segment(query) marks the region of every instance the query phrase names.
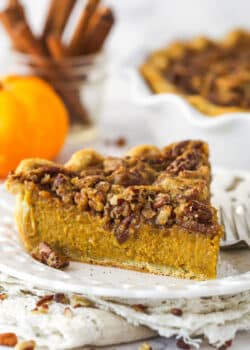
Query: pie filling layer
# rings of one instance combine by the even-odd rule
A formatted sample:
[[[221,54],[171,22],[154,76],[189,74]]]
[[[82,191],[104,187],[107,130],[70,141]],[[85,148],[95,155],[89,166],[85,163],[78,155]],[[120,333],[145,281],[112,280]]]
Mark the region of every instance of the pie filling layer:
[[[199,141],[186,141],[169,146],[160,151],[152,146],[135,147],[125,158],[104,158],[92,151],[83,151],[73,156],[72,161],[64,166],[38,161],[22,163],[15,173],[10,175],[7,185],[12,192],[19,194],[17,204],[17,221],[20,233],[28,250],[32,250],[39,242],[46,242],[74,260],[111,265],[165,274],[171,271],[177,276],[201,279],[215,277],[219,242],[223,230],[217,221],[216,210],[209,205],[210,196],[209,191],[210,175],[207,145]]]

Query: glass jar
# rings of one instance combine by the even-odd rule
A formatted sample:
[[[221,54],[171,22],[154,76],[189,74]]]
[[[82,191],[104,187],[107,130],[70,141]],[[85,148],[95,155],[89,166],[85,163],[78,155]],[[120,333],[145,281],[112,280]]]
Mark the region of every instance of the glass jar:
[[[14,52],[11,66],[10,73],[16,75],[37,76],[48,82],[57,92],[64,102],[69,113],[70,125],[69,141],[74,142],[88,141],[96,136],[97,125],[102,108],[104,95],[104,86],[106,75],[106,67],[104,54],[100,53],[95,55],[83,56],[66,58],[59,60],[46,57],[32,56],[18,52]]]

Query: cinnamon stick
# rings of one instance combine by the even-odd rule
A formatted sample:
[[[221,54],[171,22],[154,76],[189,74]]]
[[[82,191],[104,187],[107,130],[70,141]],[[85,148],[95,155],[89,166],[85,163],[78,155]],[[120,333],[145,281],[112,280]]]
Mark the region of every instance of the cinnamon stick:
[[[24,49],[21,44],[14,35],[14,29],[16,25],[21,22],[23,23],[24,22],[24,18],[23,13],[20,12],[20,10],[13,6],[11,6],[0,12],[0,21],[11,39],[13,45],[16,50],[23,51]]]
[[[26,22],[20,21],[12,28],[11,32],[11,36],[13,40],[14,44],[20,46],[27,53],[34,57],[35,57],[41,61],[39,62],[44,62],[43,58],[46,54],[43,47],[40,42],[40,41],[36,39]]]
[[[45,25],[42,36],[43,40],[45,41],[47,36],[50,34],[54,34],[60,37],[61,37],[64,30],[69,17],[70,17],[71,12],[76,2],[76,0],[51,0],[50,6],[45,24]]]
[[[101,50],[106,39],[114,23],[114,18],[112,10],[109,8],[103,7],[98,9],[93,17],[91,22],[89,28],[85,41],[83,43],[83,50],[79,53],[84,54],[92,54],[96,53]]]
[[[63,59],[65,55],[65,49],[63,44],[58,35],[54,34],[50,34],[46,40],[47,46],[51,55],[54,59],[59,61]]]
[[[79,55],[82,50],[82,46],[87,32],[88,26],[92,17],[96,10],[100,2],[100,0],[88,0],[87,4],[83,10],[76,28],[72,38],[69,44],[67,51],[68,56],[72,56]]]

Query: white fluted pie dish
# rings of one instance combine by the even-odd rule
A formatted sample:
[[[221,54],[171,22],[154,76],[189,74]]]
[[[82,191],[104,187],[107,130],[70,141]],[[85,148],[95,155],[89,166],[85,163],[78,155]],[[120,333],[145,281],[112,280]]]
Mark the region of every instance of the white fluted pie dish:
[[[171,93],[153,94],[138,71],[139,64],[135,64],[130,66],[126,71],[129,80],[130,90],[132,98],[136,105],[145,110],[145,115],[154,140],[155,144],[162,146],[167,143],[178,141],[182,139],[201,139],[209,143],[211,152],[211,159],[212,165],[239,169],[250,170],[250,155],[249,151],[250,145],[250,113],[246,112],[237,112],[224,114],[217,117],[213,117],[203,114],[186,101],[183,97]],[[144,62],[141,58],[140,62]]]

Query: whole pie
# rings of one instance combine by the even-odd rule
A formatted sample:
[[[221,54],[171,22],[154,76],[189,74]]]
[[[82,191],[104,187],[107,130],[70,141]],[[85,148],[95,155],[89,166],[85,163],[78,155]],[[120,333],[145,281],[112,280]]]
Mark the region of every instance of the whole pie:
[[[223,41],[216,41],[203,37],[192,40],[188,42],[176,42],[166,48],[153,53],[140,68],[141,73],[151,88],[156,93],[164,93],[166,92],[180,94],[199,110],[207,115],[214,116],[228,112],[241,111],[250,111],[250,33],[243,31],[234,31],[227,36]]]
[[[112,266],[165,275],[202,280],[215,278],[220,239],[223,233],[222,227],[218,224],[216,210],[211,206],[209,186],[211,178],[207,144],[200,141],[184,141],[167,146],[161,150],[153,146],[144,145],[133,148],[123,158],[111,157],[104,157],[93,150],[86,149],[78,152],[63,166],[49,161],[38,159],[23,160],[14,173],[10,174],[7,183],[7,188],[17,196],[16,219],[19,231],[26,248],[30,253],[42,243],[75,261]]]

